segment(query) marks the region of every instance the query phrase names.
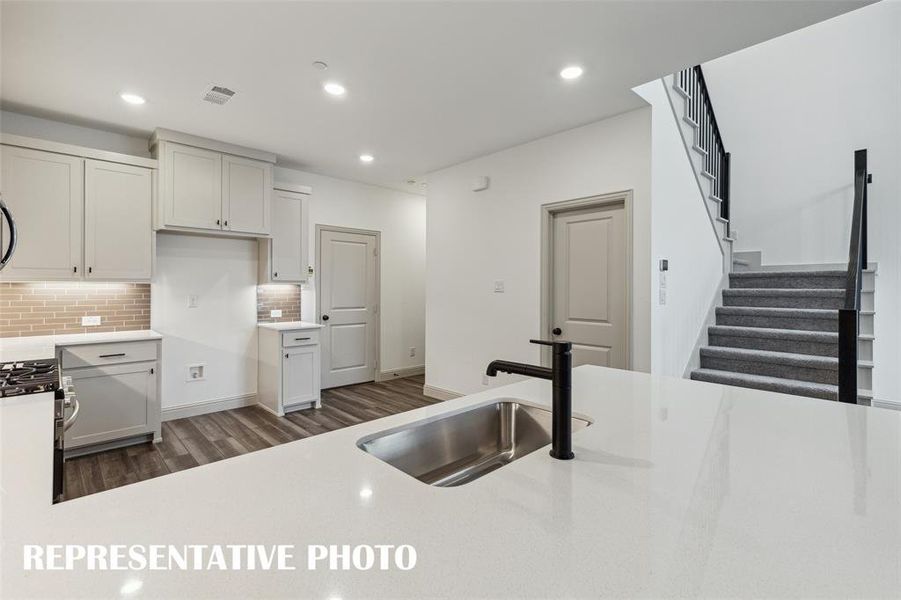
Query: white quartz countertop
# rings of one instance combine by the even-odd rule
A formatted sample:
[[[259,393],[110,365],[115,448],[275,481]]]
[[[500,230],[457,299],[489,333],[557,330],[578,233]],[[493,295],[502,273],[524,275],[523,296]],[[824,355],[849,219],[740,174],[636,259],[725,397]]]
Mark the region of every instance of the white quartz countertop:
[[[574,461],[555,461],[542,448],[469,484],[449,489],[427,486],[356,448],[356,441],[369,434],[503,397],[549,405],[550,382],[530,380],[51,506],[51,401],[0,404],[0,514],[3,538],[0,597],[119,597],[124,585],[140,598],[350,598],[843,597],[899,597],[901,579],[901,412],[849,405],[597,367],[581,367],[574,370],[574,411],[594,422],[573,435]],[[24,572],[23,544],[239,544],[295,544],[297,571],[86,571]],[[307,544],[412,544],[419,561],[412,571],[306,569]]]
[[[301,321],[291,321],[289,322],[280,322],[258,323],[258,327],[277,331],[294,330],[317,329],[322,328],[322,325],[317,323]]]
[[[162,339],[162,335],[152,330],[140,330],[136,331],[104,332],[97,333],[69,334],[22,337],[6,337],[0,338],[0,362],[45,359],[55,357],[55,347],[107,343],[152,340]]]

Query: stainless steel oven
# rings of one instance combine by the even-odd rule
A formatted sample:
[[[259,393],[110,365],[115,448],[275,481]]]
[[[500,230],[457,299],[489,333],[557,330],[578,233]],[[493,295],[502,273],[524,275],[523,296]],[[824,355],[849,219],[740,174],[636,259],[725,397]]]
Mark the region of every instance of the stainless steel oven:
[[[62,386],[55,391],[54,432],[53,494],[53,503],[59,502],[63,500],[65,489],[64,483],[65,479],[64,457],[65,449],[65,432],[77,421],[79,410],[79,405],[72,382],[71,377],[62,377]],[[66,416],[70,408],[72,412]]]

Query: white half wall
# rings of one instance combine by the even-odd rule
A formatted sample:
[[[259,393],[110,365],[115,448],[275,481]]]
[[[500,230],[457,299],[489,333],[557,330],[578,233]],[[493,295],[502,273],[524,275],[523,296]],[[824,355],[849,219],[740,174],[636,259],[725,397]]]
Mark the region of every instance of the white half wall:
[[[716,302],[724,272],[724,256],[692,164],[687,154],[681,131],[673,111],[662,80],[654,80],[634,90],[651,105],[651,249],[655,270],[651,278],[651,373],[682,377],[693,355],[696,343],[706,326],[710,307]],[[669,270],[664,274],[659,271],[659,262],[662,258],[668,260]]]
[[[426,295],[427,386],[466,394],[483,389],[483,375],[488,362],[497,358],[538,363],[540,350],[528,340],[540,336],[540,283],[541,205],[626,190],[633,190],[632,348],[632,368],[644,371],[650,370],[650,110],[645,108],[521,145],[429,174],[428,181],[428,261]],[[491,185],[486,191],[471,192],[473,178],[488,175]],[[488,385],[498,385],[512,380],[508,374],[489,379]],[[494,280],[504,280],[505,293],[494,293]]]
[[[151,327],[163,336],[162,405],[164,409],[257,394],[257,322],[256,315],[257,245],[255,240],[230,239],[166,233],[157,235],[157,257],[151,292]],[[204,364],[205,379],[201,381],[187,381],[187,369],[190,364]],[[197,296],[197,308],[189,308],[188,296]]]
[[[853,190],[853,151],[867,147],[874,180],[869,189],[869,261],[878,263],[876,290],[874,395],[879,400],[901,401],[901,382],[895,368],[901,363],[901,323],[897,309],[901,292],[901,255],[898,238],[901,227],[901,2],[880,2],[704,64],[705,75],[726,146],[732,154],[732,218],[737,237],[735,251],[761,251],[763,264],[847,263]]]
[[[276,182],[308,185],[313,188],[308,235],[310,262],[315,264],[315,225],[320,224],[381,231],[381,292],[380,371],[396,370],[425,365],[425,332],[426,200],[424,196],[285,168],[276,167],[274,177]],[[303,320],[318,321],[314,276],[310,282],[302,286],[301,310]],[[415,356],[410,357],[410,348],[415,348]]]

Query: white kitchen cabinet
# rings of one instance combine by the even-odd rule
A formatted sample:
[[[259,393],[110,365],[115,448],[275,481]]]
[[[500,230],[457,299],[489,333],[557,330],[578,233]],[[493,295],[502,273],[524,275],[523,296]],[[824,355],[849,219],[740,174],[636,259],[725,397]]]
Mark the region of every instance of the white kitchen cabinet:
[[[275,188],[272,193],[271,210],[271,239],[261,240],[260,255],[260,279],[262,283],[299,283],[308,280],[308,261],[309,194]]]
[[[1,146],[0,161],[2,168],[0,191],[14,217],[18,232],[17,250],[2,274],[4,280],[76,280],[82,278],[83,198],[83,158],[11,146]],[[1,239],[8,240],[9,232],[4,230]]]
[[[160,340],[119,342],[61,347],[57,350],[62,376],[70,377],[79,405],[78,417],[72,427],[66,432],[65,443],[67,454],[77,455],[112,447],[161,440],[161,412],[159,391],[160,369]]]
[[[272,180],[272,165],[264,162],[228,155],[222,155],[222,214],[223,228],[229,231],[264,235],[270,233],[270,211]]]
[[[152,170],[144,168],[94,160],[85,160],[85,252],[84,259],[86,280],[149,280],[151,276],[152,250]]]
[[[165,143],[161,157],[162,197],[164,225],[168,226],[214,230],[222,230],[222,156],[218,152],[172,143]]]
[[[155,214],[155,227],[162,230],[193,231],[244,237],[268,237],[270,230],[270,210],[273,166],[277,157],[273,154],[169,130],[157,129],[151,137],[151,151],[159,160],[161,189]]]
[[[319,334],[318,326],[308,324],[301,328],[290,329],[291,325],[281,324],[261,324],[259,328],[258,343],[258,403],[279,416],[294,410],[321,406],[320,381],[321,376]]]

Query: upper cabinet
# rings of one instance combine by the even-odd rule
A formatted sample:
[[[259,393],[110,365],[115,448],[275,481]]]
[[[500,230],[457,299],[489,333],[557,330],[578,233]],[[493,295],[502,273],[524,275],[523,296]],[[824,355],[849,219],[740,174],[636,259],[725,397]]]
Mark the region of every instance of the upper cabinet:
[[[262,283],[298,283],[308,279],[308,230],[309,226],[308,209],[310,196],[309,189],[298,186],[295,190],[281,189],[274,189],[272,193],[271,213],[272,227],[271,239],[261,240],[260,255],[260,279]]]
[[[85,163],[85,241],[84,248],[85,278],[91,280],[149,280],[151,276],[152,252],[152,173],[149,169],[88,159]]]
[[[270,208],[272,181],[272,165],[258,161],[227,155],[222,156],[222,208],[223,228],[230,231],[254,234],[266,234],[270,232]]]
[[[161,189],[155,227],[165,230],[192,230],[244,236],[267,237],[270,233],[270,208],[274,155],[268,153],[168,130],[158,129],[151,138],[151,149],[160,162]]]
[[[76,280],[82,278],[83,190],[83,158],[10,146],[1,146],[0,153],[2,172],[0,191],[14,218],[18,234],[17,248],[10,262],[0,275],[5,280]],[[5,220],[2,240],[9,240],[9,234]]]
[[[154,160],[4,134],[0,148],[1,177],[0,192],[11,210],[18,232],[17,248],[9,264],[0,275],[5,281],[78,280],[119,281],[150,281],[152,259],[152,213]],[[4,222],[3,240],[8,240],[9,233]]]

